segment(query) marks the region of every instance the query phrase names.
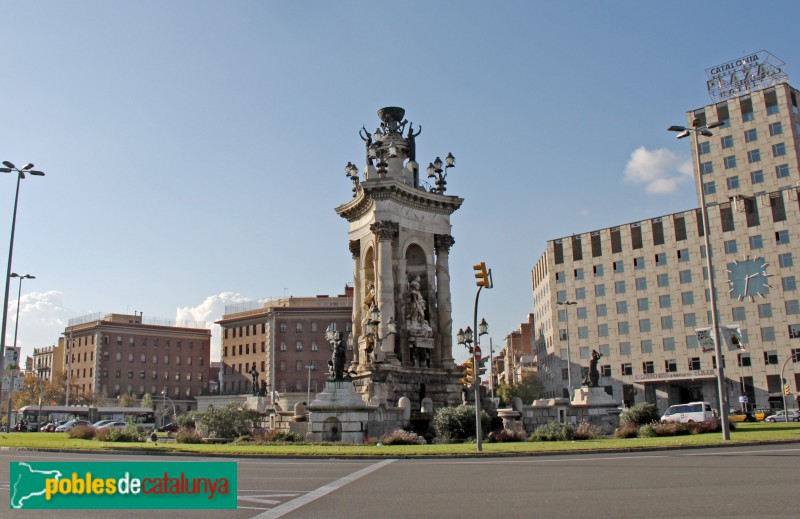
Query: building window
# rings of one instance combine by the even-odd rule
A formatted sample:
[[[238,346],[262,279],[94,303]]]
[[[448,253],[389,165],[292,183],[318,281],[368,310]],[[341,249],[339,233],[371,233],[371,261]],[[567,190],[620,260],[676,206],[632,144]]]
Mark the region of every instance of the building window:
[[[783,277],[781,281],[782,285],[782,289],[785,291],[792,291],[796,290],[797,286],[796,284],[796,280],[794,276],[786,276],[788,277]]]
[[[759,249],[763,248],[763,240],[761,235],[754,235],[756,236],[751,236],[749,237],[749,241],[750,249],[752,250]]]
[[[733,254],[737,253],[737,247],[736,240],[734,239],[732,240],[728,240],[724,242],[724,250],[726,254]]]
[[[736,167],[736,160],[735,156],[728,156],[724,158],[724,165],[725,169],[731,169]]]
[[[790,253],[785,253],[783,254],[779,254],[778,258],[780,267],[783,268],[791,267],[793,264],[792,254]]]
[[[711,149],[710,142],[706,141],[700,143],[699,147],[699,154],[702,155],[710,153]]]
[[[785,311],[786,315],[796,315],[800,314],[800,302],[797,300],[786,300],[785,303]]]
[[[649,303],[648,298],[639,298],[637,301],[637,309],[640,311],[645,311],[649,309]]]
[[[287,325],[284,323],[280,323],[279,325],[279,329],[280,333],[286,333],[287,329]]]
[[[318,346],[316,342],[314,341],[312,341],[311,346],[311,351],[315,351],[314,352],[318,351]]]
[[[647,290],[647,281],[645,277],[640,277],[635,279],[635,287],[637,291]]]
[[[649,332],[651,328],[650,321],[651,320],[646,318],[644,319],[640,319],[639,322],[639,328],[640,332]]]
[[[603,317],[607,315],[607,311],[606,304],[600,304],[596,305],[596,315],[599,317]]]
[[[661,317],[661,326],[662,330],[672,329],[673,327],[673,320],[671,316],[665,316]],[[674,340],[673,343],[674,345]]]
[[[770,136],[774,136],[781,135],[782,133],[782,127],[781,122],[777,122],[769,124],[769,128]]]
[[[775,233],[776,243],[779,244],[786,244],[790,242],[790,239],[788,230],[780,230],[782,231],[778,231]]]
[[[659,304],[660,308],[670,308],[671,306],[671,296],[669,295],[663,295],[659,296]]]
[[[616,282],[615,283],[615,293],[617,294],[621,294],[625,293],[626,289],[625,285],[625,281],[618,281]]]
[[[582,326],[578,328],[578,335],[579,339],[588,339],[588,327],[584,326]]]
[[[599,324],[598,327],[598,336],[601,337],[607,337],[608,335],[608,325],[606,324]]]
[[[629,332],[629,323],[626,321],[622,321],[618,322],[618,334],[621,335],[627,335]]]
[[[688,366],[690,371],[700,370],[701,368],[701,361],[699,357],[693,357],[689,359],[689,364]]]
[[[773,145],[772,144],[772,148],[773,156],[776,157],[782,156],[786,155],[785,143],[778,143]]]
[[[739,353],[737,356],[737,362],[738,366],[743,367],[749,367],[752,365],[751,358],[749,353]]]
[[[604,284],[597,284],[599,285],[595,285],[595,296],[597,297],[601,297],[605,295],[605,288]]]
[[[787,164],[783,164],[775,167],[776,174],[776,178],[780,179],[781,178],[785,178],[789,177],[789,168]]]
[[[619,347],[620,355],[623,355],[627,356],[631,355],[631,346],[629,342],[620,342]]]
[[[681,284],[691,284],[692,282],[692,278],[691,271],[689,270],[683,270],[679,272],[679,279]]]
[[[759,318],[765,318],[770,317],[772,316],[771,303],[765,303],[763,304],[759,304],[758,307],[758,312]]]
[[[616,311],[618,315],[628,314],[627,313],[627,301],[619,301],[617,302],[616,303]]]
[[[588,314],[587,309],[586,307],[578,307],[576,310],[576,314],[578,319],[581,320],[586,319]]]
[[[604,273],[603,264],[593,265],[593,271],[595,276],[598,277],[602,277]]]
[[[690,258],[689,251],[688,247],[683,249],[679,249],[677,252],[677,257],[680,263],[681,262],[688,262]]]
[[[754,171],[751,171],[750,176],[751,174],[751,183],[754,184],[763,183],[764,181],[764,175],[762,170],[758,170]]]
[[[582,287],[578,287],[577,289],[576,287],[576,299],[586,299],[585,288]]]
[[[761,327],[761,336],[762,342],[775,342],[775,332],[773,327]]]
[[[677,372],[677,362],[674,360],[665,360],[665,372]]]
[[[303,346],[302,342],[298,341],[296,343],[296,351],[301,351],[303,350]]]
[[[733,137],[730,135],[725,136],[721,137],[721,145],[722,149],[728,149],[733,147]]]
[[[760,152],[761,151],[758,149],[747,151],[747,155],[748,163],[752,164],[755,163],[760,162]]]
[[[746,319],[745,307],[732,307],[732,317],[734,322],[744,322]]]
[[[633,374],[632,365],[631,363],[623,363],[621,366],[621,371],[623,376],[629,376]]]
[[[644,269],[645,267],[645,258],[643,257],[638,257],[634,258],[634,268],[635,270]]]
[[[613,269],[614,273],[623,273],[624,271],[624,262],[622,261],[617,261],[613,262]]]
[[[701,163],[700,168],[703,175],[709,174],[713,173],[713,165],[711,161]]]
[[[778,365],[778,355],[776,349],[771,351],[763,351],[765,365]]]
[[[755,129],[749,129],[744,132],[745,142],[748,143],[757,141],[757,130]]]
[[[668,287],[669,285],[669,279],[668,274],[664,273],[665,274],[658,274],[657,277],[657,286],[660,287]]]
[[[681,297],[681,301],[682,305],[686,306],[695,304],[694,303],[694,298],[693,293],[692,291],[688,291],[686,292],[682,292]]]
[[[696,317],[695,313],[691,312],[692,313],[688,313],[684,314],[684,326],[690,327],[695,326],[696,326]]]
[[[287,351],[287,346],[285,342],[281,342],[280,344],[280,348],[279,348],[281,352],[283,352]]]
[[[575,280],[583,280],[584,278],[584,270],[581,268],[576,268],[578,269],[574,269],[574,276]]]
[[[647,361],[643,362],[643,373],[646,374],[650,374],[654,373],[654,363],[651,361]]]

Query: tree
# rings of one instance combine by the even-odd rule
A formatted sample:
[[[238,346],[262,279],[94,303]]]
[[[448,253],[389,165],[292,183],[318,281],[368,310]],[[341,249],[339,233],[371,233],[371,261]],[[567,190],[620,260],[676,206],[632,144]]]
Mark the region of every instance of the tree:
[[[142,398],[140,402],[140,407],[144,407],[152,409],[154,409],[154,406],[152,397],[149,393],[145,393]]]
[[[137,407],[138,399],[131,393],[124,393],[120,395],[118,406],[122,407]]]
[[[520,383],[512,384],[500,384],[497,389],[497,394],[506,405],[510,404],[514,398],[519,397],[524,404],[530,404],[535,400],[542,397],[545,391],[544,385],[536,375],[529,374],[523,377]]]
[[[236,404],[232,403],[218,409],[211,408],[201,413],[199,421],[201,426],[207,437],[216,438],[234,438],[250,434],[253,428],[258,427],[261,418],[258,412]]]

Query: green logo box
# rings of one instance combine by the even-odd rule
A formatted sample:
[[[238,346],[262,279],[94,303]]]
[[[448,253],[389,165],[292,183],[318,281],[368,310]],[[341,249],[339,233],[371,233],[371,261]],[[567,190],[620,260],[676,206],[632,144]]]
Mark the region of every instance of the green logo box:
[[[9,500],[11,509],[235,509],[237,505],[237,462],[146,462],[10,462]]]

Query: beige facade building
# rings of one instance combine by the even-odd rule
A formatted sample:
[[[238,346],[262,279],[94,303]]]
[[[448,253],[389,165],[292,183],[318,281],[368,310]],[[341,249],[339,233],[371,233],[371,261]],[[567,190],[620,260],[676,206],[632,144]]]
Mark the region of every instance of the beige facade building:
[[[576,388],[588,369],[592,349],[603,353],[599,363],[600,383],[615,398],[630,404],[642,401],[655,402],[662,409],[671,404],[700,400],[718,403],[714,351],[704,351],[698,344],[695,329],[711,326],[711,320],[701,211],[694,209],[548,241],[546,251],[532,271],[537,366],[551,396],[566,394],[568,378]],[[800,274],[800,220],[798,151],[800,147],[800,116],[797,103],[800,92],[786,84],[778,84],[687,112],[688,127],[697,117],[701,125],[722,121],[711,137],[700,135],[698,149],[692,149],[696,177],[698,165],[708,208],[719,325],[740,327],[745,350],[723,348],[727,396],[731,407],[738,407],[739,397],[745,395],[753,407],[780,407],[783,388],[779,370],[792,355],[800,360],[800,296],[796,285]],[[785,370],[794,406],[800,380],[800,366],[789,361]],[[765,270],[768,287],[759,278]],[[750,274],[739,271],[748,266]]]
[[[59,350],[56,346],[44,346],[46,347],[34,348],[32,373],[40,380],[52,380],[53,376],[56,372],[53,365],[55,356],[54,352]]]
[[[242,394],[251,392],[252,376],[250,372],[254,367],[259,374],[260,393],[266,394],[276,391],[285,398],[287,393],[295,393],[289,401],[305,401],[310,392],[311,399],[324,387],[324,383],[328,378],[328,362],[331,358],[331,346],[324,336],[329,324],[337,330],[345,332],[345,338],[348,342],[348,360],[353,359],[353,345],[350,339],[353,300],[351,287],[346,287],[344,294],[337,296],[291,297],[256,305],[234,305],[227,307],[222,319],[217,322],[222,327],[222,363],[219,375],[221,394]]]
[[[203,323],[176,323],[151,319],[143,319],[141,315],[111,314],[93,314],[70,320],[64,334],[66,343],[64,365],[79,392],[94,392],[96,397],[113,399],[126,392],[140,398],[147,392],[155,399],[164,395],[174,401],[177,408],[192,409],[195,396],[208,393],[211,331],[205,328]]]

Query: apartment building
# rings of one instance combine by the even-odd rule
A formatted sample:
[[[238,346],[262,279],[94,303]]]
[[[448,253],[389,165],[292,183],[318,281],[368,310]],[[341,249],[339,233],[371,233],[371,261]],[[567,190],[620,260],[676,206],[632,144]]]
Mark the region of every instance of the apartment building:
[[[262,392],[274,390],[281,394],[297,393],[301,402],[321,391],[328,376],[328,362],[331,357],[332,347],[325,337],[325,332],[329,325],[344,332],[348,345],[348,359],[352,359],[353,345],[351,340],[353,292],[351,287],[346,287],[344,294],[338,296],[318,295],[314,297],[290,297],[258,304],[228,306],[222,319],[216,322],[222,327],[222,363],[220,375],[221,394],[242,394],[250,392],[252,378],[249,374],[254,367],[258,373]]]

